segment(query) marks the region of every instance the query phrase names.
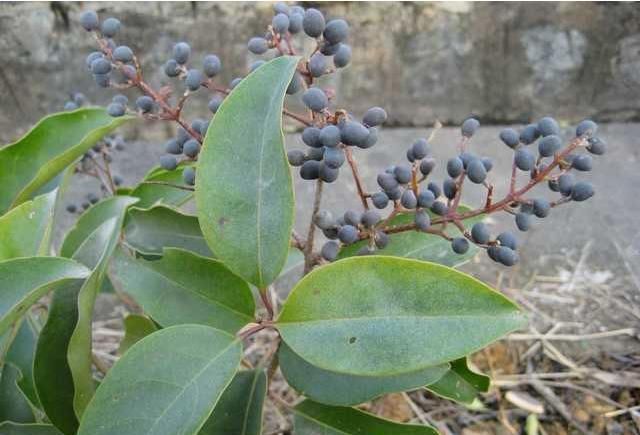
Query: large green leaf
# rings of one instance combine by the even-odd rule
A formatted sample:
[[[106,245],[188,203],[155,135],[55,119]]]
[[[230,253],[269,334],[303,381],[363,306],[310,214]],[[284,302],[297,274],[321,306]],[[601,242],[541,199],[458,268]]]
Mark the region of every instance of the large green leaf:
[[[104,280],[108,264],[116,247],[122,223],[122,217],[114,217],[106,221],[95,230],[87,241],[79,247],[78,251],[88,251],[88,244],[100,246],[102,249],[95,249],[88,253],[91,262],[95,264],[92,273],[85,281],[77,296],[78,314],[74,330],[70,338],[67,353],[67,358],[71,372],[75,391],[74,400],[74,408],[76,415],[80,417],[94,393],[95,387],[92,371],[92,320],[95,301]]]
[[[180,325],[158,331],[136,343],[113,367],[102,382],[82,419],[78,435],[139,435],[143,434],[164,435],[192,435],[197,434],[237,370],[242,354],[241,343],[229,334],[203,325]]]
[[[25,424],[10,422],[0,423],[0,435],[63,435],[54,426],[46,424]]]
[[[255,303],[250,289],[247,283],[229,271],[221,262],[178,249],[167,248],[161,260],[153,261],[135,259],[118,250],[112,261],[110,276],[113,283],[121,290],[132,296],[142,307],[143,311],[164,327],[178,324],[193,323],[208,325],[232,333],[236,332],[254,319]]]
[[[378,252],[382,255],[404,257],[437,263],[452,267],[458,266],[466,262],[476,254],[478,249],[475,245],[471,244],[468,251],[464,254],[457,254],[452,250],[450,242],[437,235],[415,231],[407,231],[389,235],[389,244],[383,249]],[[342,248],[338,258],[344,258],[356,256],[358,252],[368,241],[362,241]],[[414,213],[398,214],[390,221],[389,226],[395,226],[414,222]],[[467,226],[471,225],[482,220],[482,215],[464,221]],[[471,209],[468,206],[460,205],[457,210],[460,214]],[[458,230],[450,225],[452,235],[460,234]],[[438,217],[429,212],[432,220]],[[440,228],[441,224],[433,227]]]
[[[434,382],[447,373],[450,365],[446,364],[426,368],[412,373],[384,377],[358,376],[337,373],[321,369],[312,365],[294,353],[286,344],[282,343],[279,350],[279,361],[282,372],[288,383],[296,390],[310,399],[325,404],[339,406],[350,406],[366,402],[386,393],[411,390],[419,388]]]
[[[176,206],[180,206],[193,197],[193,191],[178,188],[172,186],[185,186],[182,173],[184,165],[180,165],[176,170],[168,171],[157,167],[151,170],[144,178],[129,194],[140,199],[140,202],[136,205],[141,208],[148,208],[158,204],[162,204]]]
[[[105,135],[123,123],[134,118],[130,117],[113,118],[109,116],[104,108],[91,107],[50,115],[42,119],[24,136],[17,141],[0,149],[0,187],[0,213],[5,211],[27,200],[41,187],[51,180],[66,167],[87,151],[96,142]]]
[[[294,433],[302,435],[431,435],[438,435],[437,431],[429,426],[423,426],[403,424],[380,418],[355,408],[343,407],[333,407],[306,400],[294,407]]]
[[[9,329],[11,325],[23,315],[29,307],[50,290],[77,280],[85,279],[88,275],[88,270],[82,265],[72,260],[55,257],[28,257],[2,261],[0,265],[0,336]]]
[[[124,320],[124,325],[125,335],[120,344],[118,352],[121,356],[132,346],[143,338],[159,329],[155,323],[149,318],[145,316],[136,314],[129,314]]]
[[[211,256],[212,254],[205,240],[199,225],[197,217],[185,214],[165,206],[155,206],[149,209],[132,208],[129,212],[124,231],[127,244],[137,251],[144,255],[161,255],[164,247],[181,248],[206,256]]]
[[[51,192],[37,197],[33,200],[24,203],[0,217],[0,261],[13,258],[41,255],[49,255],[48,250],[51,234],[57,194],[57,189]]]
[[[198,210],[199,221],[206,239],[213,252],[235,273],[261,289],[276,279],[287,259],[293,220],[294,202],[291,173],[285,154],[281,112],[285,93],[299,59],[284,56],[273,60],[257,69],[243,80],[224,101],[209,127],[199,159],[195,196]]]
[[[138,201],[138,199],[130,196],[115,196],[101,201],[84,212],[77,221],[72,229],[66,235],[60,250],[60,255],[64,257],[71,257],[85,240],[102,224],[106,221],[112,218],[117,218],[122,219],[127,208]]]
[[[267,392],[267,379],[265,370],[257,370],[242,371],[238,372],[231,383],[224,392],[211,415],[198,434],[203,435],[260,435],[262,428],[262,418],[264,398]]]
[[[472,371],[468,366],[467,357],[451,362],[451,369],[441,378],[436,382],[426,386],[428,390],[442,397],[464,404],[471,404],[476,398],[480,392],[487,392],[490,385],[490,378],[482,374]]]
[[[397,257],[370,256],[345,259],[317,269],[301,280],[294,289],[285,303],[276,325],[282,337],[295,353],[315,366],[335,372],[367,376],[384,376],[416,371],[426,367],[445,363],[475,351],[524,324],[525,317],[511,301],[470,276],[441,265]]]
[[[19,386],[19,382],[23,379],[22,373],[16,366],[11,363],[5,363],[0,371],[0,421],[9,420],[20,423],[33,423],[35,419],[31,406]]]

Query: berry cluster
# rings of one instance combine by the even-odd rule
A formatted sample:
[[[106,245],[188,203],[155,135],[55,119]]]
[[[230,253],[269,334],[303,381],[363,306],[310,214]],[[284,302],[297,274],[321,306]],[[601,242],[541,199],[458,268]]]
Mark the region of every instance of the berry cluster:
[[[477,155],[467,149],[480,124],[476,118],[469,118],[462,123],[458,155],[446,161],[447,178],[440,183],[431,179],[436,162],[430,151],[430,139],[419,138],[407,150],[405,163],[389,167],[377,177],[378,190],[369,193],[359,175],[353,149],[369,149],[377,143],[378,129],[387,119],[387,113],[381,107],[372,107],[359,119],[346,110],[332,107],[335,91],[318,85],[316,80],[350,64],[352,52],[348,44],[349,24],[343,19],[326,19],[320,10],[281,3],[274,4],[274,15],[264,34],[250,38],[246,47],[253,55],[266,56],[299,55],[293,36],[300,35],[315,40],[315,49],[300,61],[287,91],[289,95],[299,94],[309,113],[299,114],[284,108],[283,114],[303,124],[302,139],[309,149],[288,151],[290,166],[298,167],[301,178],[317,182],[312,222],[305,242],[294,234],[293,244],[304,251],[306,271],[323,260],[332,261],[337,258],[341,247],[363,240],[369,240],[359,253],[369,254],[389,244],[389,235],[405,231],[416,231],[434,234],[450,241],[453,252],[465,254],[472,243],[486,250],[491,259],[508,266],[518,262],[516,237],[508,231],[492,237],[486,225],[477,222],[469,231],[464,225],[464,220],[500,211],[514,215],[517,229],[527,232],[535,218],[544,219],[552,208],[564,203],[587,200],[595,192],[589,183],[576,180],[573,172],[588,172],[592,166],[592,156],[604,153],[605,143],[596,136],[597,125],[588,119],[578,125],[575,138],[564,146],[559,125],[553,118],[546,117],[520,130],[504,129],[499,137],[513,152],[513,168],[509,191],[503,199],[495,202],[490,175],[493,165],[490,158]],[[128,97],[120,94],[114,96],[107,110],[113,116],[135,113],[146,118],[172,121],[178,124],[177,135],[167,141],[159,165],[168,171],[180,168],[182,162],[196,161],[210,121],[199,119],[189,122],[182,115],[184,105],[192,94],[204,88],[212,94],[208,106],[214,117],[227,94],[244,78],[238,76],[226,87],[214,82],[223,66],[215,54],[204,55],[200,69],[189,65],[192,55],[191,46],[185,42],[175,44],[171,57],[163,66],[164,75],[184,82],[179,97],[171,99],[174,89],[168,85],[156,91],[144,80],[141,66],[131,48],[113,42],[122,24],[111,17],[101,22],[94,11],[82,13],[81,22],[84,28],[95,36],[99,50],[87,56],[87,66],[98,85],[118,89],[136,88],[143,94],[135,100],[135,111],[129,109]],[[335,220],[328,211],[319,210],[323,184],[336,182],[345,161],[353,176],[363,212],[349,211]],[[465,180],[487,190],[485,204],[475,210],[463,211],[459,207]],[[542,197],[529,198],[530,189],[544,182],[561,197],[550,202]],[[319,228],[328,239],[318,256],[313,252],[314,228]],[[185,184],[192,186],[196,181],[196,171],[191,165],[182,165]],[[393,218],[400,214],[413,214],[413,223],[394,225]],[[516,186],[518,170],[529,175],[529,182],[520,188]],[[258,59],[249,66],[249,73],[264,64],[266,60]],[[454,237],[445,232],[447,225],[455,226],[460,234]],[[391,204],[394,209],[384,218],[380,212]],[[590,153],[578,153],[583,148]]]
[[[593,155],[603,155],[606,143],[596,136],[597,126],[592,120],[582,121],[576,128],[575,136],[564,148],[559,125],[553,118],[545,117],[535,124],[526,125],[520,133],[510,127],[500,133],[500,140],[513,150],[513,167],[509,193],[500,201],[493,201],[493,185],[487,179],[493,165],[491,158],[478,156],[467,150],[471,139],[481,124],[471,117],[461,125],[461,138],[458,155],[447,160],[446,165],[447,178],[441,183],[429,180],[436,163],[430,153],[429,140],[420,138],[406,152],[407,164],[391,166],[376,177],[380,191],[362,194],[364,213],[349,211],[336,220],[326,210],[319,210],[315,215],[314,223],[329,240],[322,248],[321,255],[324,260],[332,261],[337,258],[341,245],[349,245],[368,238],[369,243],[358,251],[363,255],[372,253],[388,244],[390,234],[406,231],[428,232],[449,240],[453,251],[458,254],[465,254],[472,243],[486,250],[489,258],[506,266],[518,263],[517,240],[512,232],[502,232],[493,239],[486,224],[477,222],[468,231],[462,222],[466,219],[499,211],[514,214],[516,227],[521,231],[529,231],[535,218],[545,219],[553,207],[572,201],[581,202],[593,196],[594,190],[590,183],[577,180],[572,171],[585,172],[592,170]],[[486,200],[483,206],[475,210],[459,212],[458,208],[465,179],[488,190]],[[549,189],[561,195],[554,202],[541,197],[525,197],[535,186],[547,181]],[[413,213],[413,223],[395,226],[390,223],[395,215]],[[369,202],[374,208],[385,209],[392,202],[393,209],[388,217],[382,219],[379,213],[369,209]],[[517,171],[527,172],[529,180],[523,187],[516,187]],[[461,234],[453,238],[443,231],[447,224],[453,224]],[[529,148],[537,143],[537,153]]]

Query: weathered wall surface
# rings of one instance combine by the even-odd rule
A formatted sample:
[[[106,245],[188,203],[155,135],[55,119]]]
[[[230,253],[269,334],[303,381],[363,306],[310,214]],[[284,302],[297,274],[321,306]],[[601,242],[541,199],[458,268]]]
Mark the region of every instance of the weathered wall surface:
[[[424,125],[436,119],[455,123],[472,113],[486,121],[519,122],[544,114],[554,114],[569,121],[589,115],[601,120],[640,119],[640,3],[412,3],[364,3],[335,2],[314,4],[331,16],[344,16],[352,24],[353,65],[331,80],[338,92],[340,104],[358,114],[373,104],[387,108],[393,125]],[[82,91],[96,102],[105,102],[113,92],[97,89],[84,67],[84,58],[93,47],[92,41],[76,22],[82,7],[96,8],[103,17],[113,13],[125,24],[119,39],[139,52],[147,75],[160,84],[160,68],[177,39],[191,41],[196,55],[214,52],[223,59],[225,83],[245,71],[250,58],[245,48],[247,39],[262,32],[270,19],[271,9],[269,3],[43,3],[0,3],[0,138],[5,141],[46,113],[60,108],[70,91]]]

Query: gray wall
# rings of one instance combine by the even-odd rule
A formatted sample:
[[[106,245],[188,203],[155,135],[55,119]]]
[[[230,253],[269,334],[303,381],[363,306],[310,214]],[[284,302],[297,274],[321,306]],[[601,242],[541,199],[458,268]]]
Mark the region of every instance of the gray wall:
[[[390,114],[390,125],[427,125],[437,118],[446,123],[456,123],[472,113],[487,122],[519,122],[548,113],[570,121],[590,115],[601,121],[640,119],[640,3],[409,3],[315,3],[330,16],[344,16],[352,25],[353,64],[328,83],[338,89],[339,104],[359,114],[371,105],[382,105]],[[94,102],[105,102],[113,92],[97,89],[84,68],[84,58],[94,45],[77,23],[81,7],[97,8],[102,17],[112,14],[122,20],[125,28],[117,41],[128,44],[140,54],[147,76],[159,84],[163,79],[159,69],[175,41],[184,39],[193,43],[196,55],[213,52],[221,56],[225,67],[224,82],[245,72],[250,59],[244,46],[249,37],[261,33],[270,19],[270,3],[43,3],[0,3],[0,100],[0,139],[7,141],[47,112],[61,108],[69,91],[84,91]]]

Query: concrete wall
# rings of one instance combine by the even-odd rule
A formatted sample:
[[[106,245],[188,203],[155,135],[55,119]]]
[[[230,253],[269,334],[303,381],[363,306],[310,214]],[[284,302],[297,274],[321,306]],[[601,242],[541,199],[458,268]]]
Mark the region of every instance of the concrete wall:
[[[545,114],[554,114],[569,121],[590,115],[602,121],[640,119],[640,3],[541,3],[533,2],[511,3],[365,3],[334,2],[313,4],[332,16],[344,16],[352,25],[353,64],[328,83],[338,90],[339,104],[359,114],[372,105],[383,105],[390,113],[390,125],[425,125],[436,119],[455,124],[472,113],[489,122],[520,122]],[[77,23],[81,8],[96,8],[103,17],[113,14],[125,24],[118,41],[129,45],[141,55],[147,76],[161,84],[160,66],[169,55],[172,44],[178,40],[190,40],[197,56],[212,52],[223,58],[225,83],[245,71],[250,59],[245,48],[247,39],[262,32],[271,17],[270,3],[135,3],[49,3],[0,3],[0,139],[6,141],[45,114],[61,107],[70,91],[82,91],[97,102],[106,102],[113,92],[97,89],[84,67],[84,58],[94,45]]]

